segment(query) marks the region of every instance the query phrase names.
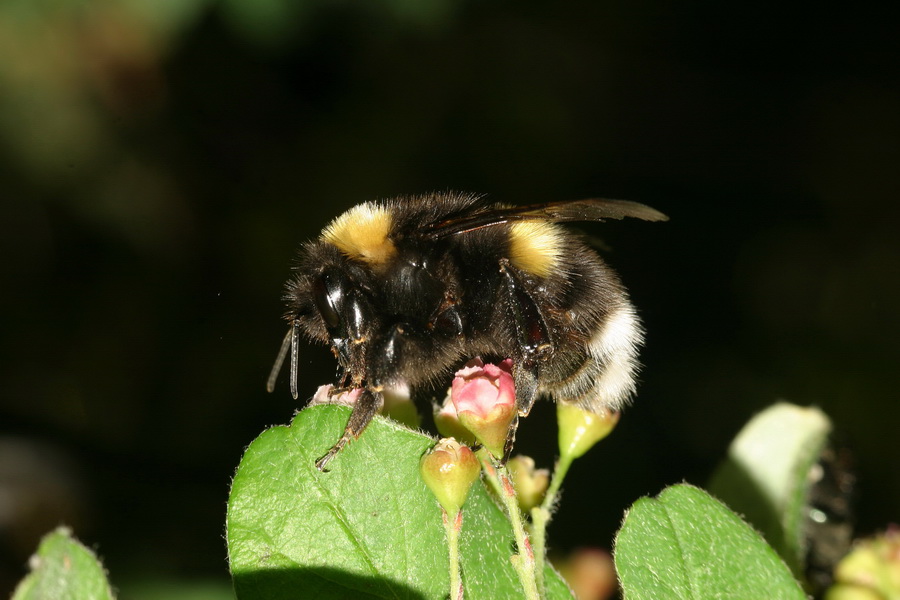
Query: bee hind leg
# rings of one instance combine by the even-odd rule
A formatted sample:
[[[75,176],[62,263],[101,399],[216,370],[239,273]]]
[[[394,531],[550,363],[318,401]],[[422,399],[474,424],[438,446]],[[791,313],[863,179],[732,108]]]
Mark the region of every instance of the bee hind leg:
[[[326,465],[352,440],[357,439],[383,405],[383,397],[381,393],[364,388],[353,407],[351,414],[341,437],[325,455],[316,460],[315,465],[319,471],[327,472]]]

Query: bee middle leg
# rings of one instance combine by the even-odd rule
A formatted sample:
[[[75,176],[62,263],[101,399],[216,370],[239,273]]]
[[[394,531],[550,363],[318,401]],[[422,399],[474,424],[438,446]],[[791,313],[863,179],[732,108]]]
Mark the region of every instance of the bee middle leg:
[[[353,406],[351,414],[341,437],[327,453],[314,462],[318,471],[327,472],[326,465],[352,440],[357,439],[372,420],[383,404],[383,395],[379,392],[375,392],[365,387]]]

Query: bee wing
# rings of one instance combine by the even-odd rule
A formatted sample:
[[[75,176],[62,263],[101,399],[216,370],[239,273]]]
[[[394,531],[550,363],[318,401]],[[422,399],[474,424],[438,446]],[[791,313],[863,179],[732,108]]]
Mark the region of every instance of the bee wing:
[[[665,221],[669,218],[662,213],[646,205],[631,201],[595,198],[520,206],[492,208],[488,208],[463,217],[455,218],[436,223],[425,232],[426,236],[434,239],[462,233],[515,221],[536,220],[543,220],[555,222],[602,221],[606,219],[621,219],[627,217],[632,217],[650,221]]]

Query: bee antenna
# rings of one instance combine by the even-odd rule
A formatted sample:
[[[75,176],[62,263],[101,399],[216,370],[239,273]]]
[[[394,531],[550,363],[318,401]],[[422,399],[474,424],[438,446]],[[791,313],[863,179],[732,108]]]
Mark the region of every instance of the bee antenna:
[[[294,321],[289,332],[290,338],[291,354],[290,388],[292,396],[295,400],[298,398],[298,359],[299,337],[300,328],[298,322]]]
[[[290,328],[284,338],[274,364],[267,379],[266,390],[270,393],[274,391],[277,377],[280,372],[292,340],[293,328]]]

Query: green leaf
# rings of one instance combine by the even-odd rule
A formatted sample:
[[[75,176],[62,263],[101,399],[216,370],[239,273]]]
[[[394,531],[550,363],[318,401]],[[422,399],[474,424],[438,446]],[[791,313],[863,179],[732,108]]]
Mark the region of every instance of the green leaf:
[[[814,479],[809,477],[811,470],[818,461],[831,429],[830,420],[818,408],[806,408],[779,402],[751,419],[730,445],[727,459],[718,468],[710,483],[710,491],[757,528],[782,557],[797,577],[802,577],[805,552],[804,535],[809,491]]]
[[[645,498],[638,500],[627,513],[615,543],[615,562],[626,600],[694,599],[698,600],[731,599],[804,600],[806,596],[785,565],[759,535],[726,507],[701,489],[682,484],[667,488],[655,499]]]
[[[230,566],[239,599],[334,598],[400,598],[445,599],[449,591],[448,554],[438,503],[419,476],[419,459],[435,440],[379,417],[331,462],[327,474],[316,470],[313,463],[340,437],[350,412],[345,406],[316,406],[298,413],[290,427],[273,427],[254,441],[247,450],[235,476],[228,505],[227,532]],[[514,537],[506,517],[477,482],[463,509],[464,522],[461,538],[461,565],[467,598],[520,598],[522,591],[510,559]],[[547,567],[548,598],[572,598],[567,587],[555,571]]]
[[[30,558],[31,573],[22,580],[15,591],[12,600],[112,600],[113,596],[104,570],[95,555],[71,536],[69,528],[61,527],[43,537],[36,554]]]

